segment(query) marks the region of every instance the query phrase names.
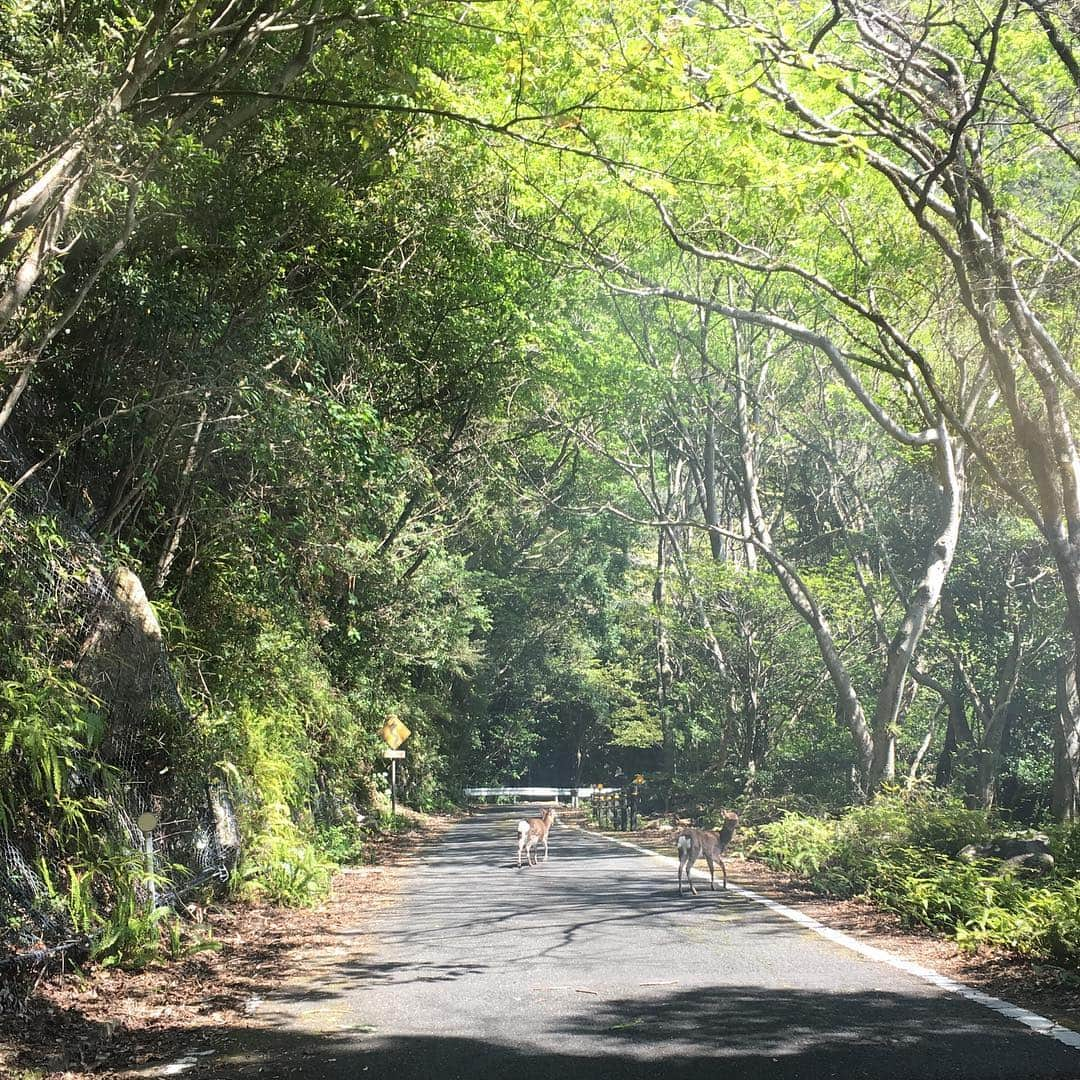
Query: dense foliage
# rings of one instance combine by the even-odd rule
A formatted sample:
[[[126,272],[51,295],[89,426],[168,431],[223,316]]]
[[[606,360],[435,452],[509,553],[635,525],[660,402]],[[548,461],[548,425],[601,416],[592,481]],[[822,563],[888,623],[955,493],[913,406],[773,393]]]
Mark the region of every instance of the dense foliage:
[[[883,786],[936,784],[979,814],[999,810],[1026,822],[1080,815],[1080,454],[1076,442],[1078,48],[1067,5],[948,2],[940,16],[908,4],[670,3],[262,3],[56,4],[0,3],[0,429],[8,462],[0,502],[0,826],[20,843],[33,834],[67,855],[58,895],[120,856],[93,846],[91,776],[110,711],[77,677],[88,627],[42,597],[64,566],[136,569],[163,627],[171,666],[199,736],[169,767],[219,777],[241,809],[246,856],[233,884],[296,900],[323,887],[325,855],[354,856],[388,804],[379,728],[395,714],[413,730],[402,772],[405,802],[427,810],[455,800],[465,785],[521,779],[575,786],[644,772],[656,806],[702,809],[739,796],[796,797],[823,808],[860,804]],[[923,842],[836,856],[872,811],[861,807],[837,833],[789,818],[771,834],[774,852],[794,841],[814,874],[862,874],[893,905],[910,892],[904,853]]]
[[[880,797],[868,806],[853,808],[834,821],[792,813],[760,827],[752,849],[770,865],[805,877],[816,889],[831,896],[863,896],[900,915],[908,924],[921,925],[950,934],[967,950],[993,944],[1030,957],[1075,966],[1080,959],[1080,887],[1074,855],[1075,830],[1056,832],[1052,847],[1056,861],[1054,876],[1040,880],[1000,872],[996,866],[960,861],[955,857],[967,844],[986,839],[992,826],[985,812],[969,810],[945,795],[920,793]]]

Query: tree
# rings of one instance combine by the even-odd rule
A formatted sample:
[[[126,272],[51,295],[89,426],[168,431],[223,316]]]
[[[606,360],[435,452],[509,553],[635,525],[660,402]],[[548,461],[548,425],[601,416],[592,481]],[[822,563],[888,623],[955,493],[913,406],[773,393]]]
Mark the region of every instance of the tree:
[[[1059,313],[1067,308],[1074,257],[1068,244],[1074,225],[1057,189],[1076,169],[1069,125],[1075,106],[1075,84],[1065,27],[1046,4],[1014,17],[1005,3],[988,10],[963,4],[950,5],[950,19],[940,20],[904,7],[894,12],[869,3],[840,3],[825,20],[800,30],[777,11],[708,3],[730,27],[740,29],[756,51],[754,90],[765,104],[761,122],[789,142],[810,146],[833,161],[850,160],[886,181],[893,198],[940,254],[961,313],[976,336],[1010,425],[1012,453],[995,440],[1000,424],[984,424],[948,398],[949,372],[908,345],[868,284],[861,299],[839,291],[813,270],[791,263],[784,269],[857,315],[898,357],[982,469],[1038,527],[1053,554],[1067,606],[1066,687],[1080,659],[1080,566],[1075,537],[1080,536],[1080,463],[1068,404],[1080,385],[1067,359],[1068,330]],[[1060,746],[1076,775],[1077,721],[1068,692],[1062,694]],[[1077,815],[1075,788],[1058,798],[1057,814],[1068,819]],[[1049,179],[1037,201],[1025,197],[1037,169]],[[853,236],[853,252],[867,247]]]

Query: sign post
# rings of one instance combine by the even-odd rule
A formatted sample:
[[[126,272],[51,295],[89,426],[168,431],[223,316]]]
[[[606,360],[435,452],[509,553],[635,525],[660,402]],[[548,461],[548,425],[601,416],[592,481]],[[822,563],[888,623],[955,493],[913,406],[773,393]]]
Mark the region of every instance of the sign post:
[[[396,814],[396,761],[404,759],[406,755],[404,750],[387,748],[383,752],[383,758],[390,760],[391,774],[391,785],[392,813]]]
[[[396,814],[396,761],[405,758],[405,751],[398,748],[411,734],[410,730],[397,716],[391,716],[381,729],[380,733],[388,748],[383,753],[384,758],[389,759],[391,767],[391,792],[392,814]]]
[[[143,812],[138,818],[137,825],[144,838],[144,853],[146,861],[147,879],[151,911],[157,908],[157,899],[154,857],[153,832],[157,827],[159,820],[158,816],[151,812]]]

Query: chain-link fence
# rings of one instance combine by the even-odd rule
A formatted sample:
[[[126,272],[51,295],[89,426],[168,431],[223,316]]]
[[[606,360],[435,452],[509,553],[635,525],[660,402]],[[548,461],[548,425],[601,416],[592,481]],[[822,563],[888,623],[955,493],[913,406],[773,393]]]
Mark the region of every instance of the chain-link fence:
[[[145,836],[138,826],[140,815],[152,812],[158,820],[149,836],[155,859],[154,891],[158,903],[179,907],[185,894],[215,879],[226,880],[240,853],[240,834],[226,785],[201,758],[197,729],[179,694],[156,618],[136,576],[122,568],[109,569],[102,551],[87,532],[55,503],[36,477],[0,493],[10,499],[11,515],[0,518],[3,573],[18,584],[22,601],[39,619],[61,628],[71,655],[54,658],[99,702],[104,728],[90,760],[76,761],[67,778],[74,796],[94,810],[86,819],[107,847],[138,860],[145,849]],[[28,806],[25,821],[10,822],[0,841],[0,973],[88,947],[88,938],[75,932],[56,873],[71,853],[58,850],[54,831],[41,827],[35,806]],[[0,438],[0,477],[10,486],[25,476],[27,463],[12,445]],[[44,528],[54,540],[51,544],[21,545],[18,540]],[[0,712],[0,746],[6,724]]]

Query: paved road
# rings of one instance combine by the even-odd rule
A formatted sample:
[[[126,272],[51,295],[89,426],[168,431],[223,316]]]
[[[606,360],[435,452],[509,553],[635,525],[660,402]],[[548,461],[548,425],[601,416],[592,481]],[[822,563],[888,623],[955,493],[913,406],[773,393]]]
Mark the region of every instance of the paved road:
[[[378,937],[358,926],[359,950],[348,935],[302,986],[280,988],[266,1007],[273,1026],[245,1040],[243,1052],[204,1065],[219,1077],[307,1077],[331,1080],[568,1080],[677,1080],[921,1078],[1080,1078],[1080,1052],[878,962],[869,961],[735,894],[704,891],[698,899],[677,898],[673,871],[665,862],[560,825],[552,832],[550,863],[534,869],[516,869],[514,822],[523,811],[496,807],[453,826],[403,873],[397,903],[381,915]]]

